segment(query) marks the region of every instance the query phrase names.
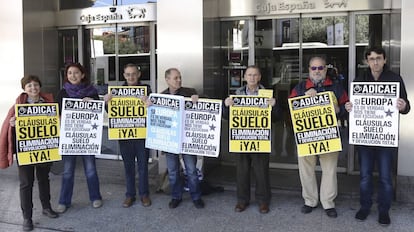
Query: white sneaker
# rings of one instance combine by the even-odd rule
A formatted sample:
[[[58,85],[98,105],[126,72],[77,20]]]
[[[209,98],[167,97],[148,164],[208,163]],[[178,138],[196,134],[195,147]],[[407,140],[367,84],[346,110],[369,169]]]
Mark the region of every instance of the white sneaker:
[[[103,204],[102,200],[94,200],[92,203],[93,208],[100,208]]]
[[[55,211],[59,213],[63,213],[66,212],[67,208],[66,206],[62,204],[58,204],[58,205]]]

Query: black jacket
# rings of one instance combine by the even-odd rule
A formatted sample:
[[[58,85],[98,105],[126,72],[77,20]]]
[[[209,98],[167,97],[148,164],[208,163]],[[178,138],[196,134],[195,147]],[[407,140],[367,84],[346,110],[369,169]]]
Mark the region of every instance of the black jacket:
[[[401,76],[393,72],[386,66],[384,66],[384,70],[383,71],[380,75],[378,79],[379,80],[375,80],[370,69],[368,67],[368,70],[362,76],[358,77],[353,81],[356,82],[399,82],[400,84],[400,98],[404,99],[407,103],[406,107],[404,111],[400,111],[401,114],[407,114],[410,110],[410,103],[408,99],[406,90],[404,82]]]

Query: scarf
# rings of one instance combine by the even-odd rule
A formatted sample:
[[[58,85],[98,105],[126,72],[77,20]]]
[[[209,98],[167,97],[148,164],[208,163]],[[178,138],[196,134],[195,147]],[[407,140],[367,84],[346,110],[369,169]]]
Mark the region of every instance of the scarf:
[[[98,94],[96,88],[91,85],[82,84],[74,85],[68,82],[66,82],[63,86],[67,93],[69,97],[73,98],[77,98],[81,99],[85,97],[93,97],[93,96]]]

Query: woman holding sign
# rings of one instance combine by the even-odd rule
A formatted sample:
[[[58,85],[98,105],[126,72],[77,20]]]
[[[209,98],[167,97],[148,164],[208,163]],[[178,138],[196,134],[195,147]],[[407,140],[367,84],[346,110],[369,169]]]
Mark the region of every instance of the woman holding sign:
[[[57,101],[61,110],[62,106],[62,102],[63,98],[72,98],[83,99],[84,101],[95,100],[99,100],[97,89],[90,84],[90,80],[86,74],[85,68],[80,63],[74,63],[67,66],[65,71],[66,75],[64,81],[63,87],[57,95]],[[63,213],[70,207],[73,193],[75,168],[77,155],[65,155],[62,157],[64,164],[64,170],[62,178],[62,182],[59,203],[57,210],[59,213]],[[93,207],[98,208],[102,206],[102,198],[100,193],[99,180],[96,168],[95,156],[87,155],[82,155],[83,164],[89,192],[89,197]]]
[[[39,192],[39,196],[43,209],[42,214],[52,218],[57,218],[58,214],[52,210],[50,202],[50,192],[49,173],[51,166],[51,162],[43,163],[24,165],[18,167],[18,171],[20,183],[20,195],[21,207],[24,219],[23,226],[23,231],[29,231],[33,230],[32,214],[33,212],[33,202],[32,200],[35,171],[38,182]],[[3,124],[0,137],[0,168],[6,168],[12,165],[13,159],[13,155],[16,151],[15,120],[16,122],[15,111],[15,104],[10,109]],[[53,94],[40,92],[41,84],[40,80],[37,76],[27,75],[21,79],[21,85],[24,91],[24,92],[20,94],[16,100],[16,104],[26,104],[49,103],[53,102]]]

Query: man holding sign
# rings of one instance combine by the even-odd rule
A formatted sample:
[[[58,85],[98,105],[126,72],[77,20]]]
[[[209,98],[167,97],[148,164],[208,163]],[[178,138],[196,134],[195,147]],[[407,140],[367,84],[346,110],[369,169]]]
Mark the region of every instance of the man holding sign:
[[[182,200],[183,188],[183,182],[180,173],[180,167],[179,154],[176,154],[165,152],[169,179],[172,197],[168,207],[172,209],[178,207]],[[182,156],[188,180],[189,191],[195,207],[200,209],[205,207],[204,201],[201,198],[201,189],[196,166],[197,158],[195,155],[181,154]],[[169,94],[187,97],[191,97],[194,103],[198,100],[198,95],[195,89],[191,88],[182,87],[182,83],[181,74],[179,70],[175,68],[170,68],[165,71],[165,78],[168,88],[161,92],[161,94]]]
[[[305,201],[305,203],[301,210],[302,213],[306,214],[311,212],[318,204],[318,191],[315,170],[318,155],[322,172],[320,191],[320,200],[325,211],[328,216],[333,218],[337,217],[334,200],[337,195],[337,177],[336,172],[339,152],[333,152],[329,153],[323,152],[312,155],[298,157],[299,174],[302,186],[302,195]],[[325,58],[314,56],[316,57],[311,58],[309,64],[309,79],[299,83],[292,91],[289,97],[290,98],[301,96],[315,96],[320,92],[332,91],[338,101],[335,105],[335,114],[345,114],[344,104],[348,101],[348,95],[339,83],[334,83],[330,78],[326,76],[327,70]],[[310,120],[310,122],[314,122],[317,120]],[[314,124],[312,127],[316,127]]]
[[[126,186],[125,200],[122,204],[124,208],[130,207],[136,200],[136,181],[135,163],[137,162],[139,177],[138,187],[141,204],[145,207],[151,206],[151,200],[149,196],[148,169],[149,150],[145,146],[145,132],[140,136],[137,130],[145,131],[146,125],[146,121],[140,123],[137,121],[142,121],[146,119],[146,108],[144,103],[151,92],[150,85],[145,85],[140,82],[141,72],[140,67],[131,63],[124,66],[124,74],[125,81],[123,85],[136,88],[120,88],[105,95],[104,100],[112,106],[108,109],[110,127],[113,128],[114,132],[119,131],[116,135],[122,135],[118,137],[120,151],[124,165],[125,170]],[[132,123],[117,124],[117,119],[127,121],[137,122],[131,125],[126,125]],[[129,99],[125,97],[134,98],[136,99]],[[122,98],[118,96],[124,95]],[[116,100],[112,98],[118,97]],[[120,127],[127,127],[125,128],[118,128]]]
[[[376,162],[379,174],[378,187],[378,209],[379,213],[378,220],[379,224],[387,226],[390,222],[389,211],[393,197],[392,170],[393,159],[397,154],[397,147],[383,146],[371,145],[360,145],[356,146],[358,154],[360,167],[360,203],[361,207],[355,216],[358,221],[364,221],[370,213],[370,209],[372,205],[372,199],[373,189],[372,176]],[[386,58],[385,49],[378,47],[374,47],[367,50],[365,57],[369,67],[365,75],[357,78],[354,82],[370,82],[374,83],[391,82],[399,84],[399,95],[396,103],[386,104],[392,106],[395,110],[389,110],[382,112],[391,117],[392,113],[398,110],[399,113],[406,114],[410,111],[410,104],[408,100],[405,85],[401,77],[387,68],[386,63]],[[358,110],[356,102],[347,102],[345,106],[347,111],[353,113]],[[379,120],[371,120],[365,115],[363,123],[373,125],[378,124]],[[377,96],[382,96],[385,100],[389,93],[382,91],[376,91]],[[388,123],[382,127],[398,127],[398,124],[391,125]],[[350,129],[356,120],[350,123]],[[367,125],[367,128],[371,128],[376,127]],[[353,107],[357,109],[352,112]],[[350,133],[354,132],[350,130]]]
[[[244,78],[246,85],[236,90],[236,96],[231,96],[225,99],[224,103],[226,107],[224,109],[227,115],[230,106],[230,118],[229,122],[230,128],[230,152],[232,152],[232,144],[231,140],[235,140],[239,137],[244,137],[247,133],[253,138],[240,141],[239,149],[244,151],[236,156],[237,182],[237,203],[235,207],[235,212],[241,212],[245,210],[249,204],[250,200],[250,172],[253,171],[255,179],[256,187],[255,198],[259,205],[259,212],[264,214],[269,212],[269,207],[271,195],[270,189],[269,174],[270,135],[271,123],[269,111],[269,106],[274,107],[277,101],[270,95],[262,94],[262,96],[258,96],[260,91],[265,89],[260,83],[261,77],[260,69],[256,66],[250,66],[245,70]],[[237,105],[245,105],[244,109],[240,110],[233,108]],[[259,144],[267,145],[267,148],[262,148],[266,151],[260,151]],[[248,102],[258,102],[251,104],[239,104],[243,101]],[[257,96],[255,99],[250,96]],[[246,94],[246,98],[241,97]],[[277,112],[274,109],[272,113]]]

